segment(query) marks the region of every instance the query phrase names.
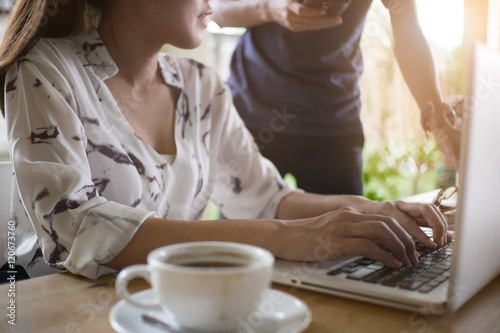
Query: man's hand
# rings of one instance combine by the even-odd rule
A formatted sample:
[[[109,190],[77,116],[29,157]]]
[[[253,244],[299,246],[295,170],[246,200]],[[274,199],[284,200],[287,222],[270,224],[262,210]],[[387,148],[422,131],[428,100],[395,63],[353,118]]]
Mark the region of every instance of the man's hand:
[[[461,134],[460,128],[457,123],[459,121],[453,108],[448,103],[440,103],[436,106],[430,102],[428,108],[422,112],[422,118],[421,120],[423,128],[427,131],[431,131],[437,143],[445,158],[445,164],[451,166],[458,172]]]
[[[459,159],[460,149],[461,131],[451,125],[453,124],[446,120],[446,112],[435,113],[430,122],[429,126],[438,145],[444,156],[445,164],[452,166],[458,173],[459,170]],[[453,111],[449,109],[448,113],[452,113]],[[448,106],[448,108],[452,108]]]

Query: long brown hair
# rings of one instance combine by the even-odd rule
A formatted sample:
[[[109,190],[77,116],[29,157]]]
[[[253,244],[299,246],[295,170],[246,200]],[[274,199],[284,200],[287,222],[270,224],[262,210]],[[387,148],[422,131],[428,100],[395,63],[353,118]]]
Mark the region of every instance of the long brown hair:
[[[42,37],[59,37],[75,35],[92,26],[97,26],[99,15],[109,4],[111,0],[17,0],[10,14],[7,26],[0,49],[0,87],[2,87],[2,92],[0,95],[0,106],[2,114],[5,116],[4,109],[4,92],[6,71],[9,67],[28,52],[36,43]]]

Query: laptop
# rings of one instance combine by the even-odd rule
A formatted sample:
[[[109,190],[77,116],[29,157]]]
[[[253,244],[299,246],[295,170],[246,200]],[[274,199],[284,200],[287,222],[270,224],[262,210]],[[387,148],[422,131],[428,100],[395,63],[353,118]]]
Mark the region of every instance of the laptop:
[[[424,249],[419,263],[396,271],[366,258],[354,257],[338,260],[318,262],[296,262],[277,259],[272,282],[415,312],[431,314],[440,314],[457,310],[500,273],[500,213],[498,201],[500,190],[500,107],[500,53],[477,42],[473,48],[473,55],[470,62],[463,120],[458,201],[454,230],[454,241],[444,248],[434,251]],[[329,250],[326,243],[318,240],[318,253]]]

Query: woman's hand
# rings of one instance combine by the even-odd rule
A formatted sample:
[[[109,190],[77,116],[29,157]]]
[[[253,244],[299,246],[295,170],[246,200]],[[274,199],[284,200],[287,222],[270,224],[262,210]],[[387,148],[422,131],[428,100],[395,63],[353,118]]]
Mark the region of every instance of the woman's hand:
[[[291,260],[304,260],[319,261],[340,258],[347,255],[361,255],[377,260],[390,267],[405,265],[418,260],[413,237],[425,246],[432,248],[442,246],[453,237],[447,233],[447,222],[436,206],[431,204],[409,203],[401,201],[383,202],[372,201],[361,196],[347,195],[323,195],[301,192],[293,192],[283,199],[278,208],[277,217],[284,226],[276,245],[277,249],[274,253],[283,258]],[[419,227],[430,227],[433,231],[433,242]]]
[[[267,9],[271,21],[275,22],[292,31],[296,32],[318,30],[329,28],[342,24],[342,17],[339,15],[327,15],[326,9],[307,6],[303,5],[296,0],[273,0],[268,2]]]
[[[279,256],[286,259],[295,260],[319,261],[339,258],[352,255],[358,255],[365,256],[378,261],[389,267],[398,267],[419,261],[415,249],[414,238],[427,247],[432,248],[443,245],[451,239],[451,235],[447,233],[447,224],[443,216],[435,206],[430,204],[408,203],[402,201],[384,202],[374,202],[362,197],[354,196],[344,196],[352,206],[343,208],[314,217],[283,221],[285,228],[283,233],[282,244]],[[429,227],[433,229],[434,243],[419,227]]]
[[[432,248],[445,245],[453,237],[447,233],[448,227],[445,218],[436,206],[432,204],[408,203],[403,201],[381,202],[371,201],[365,198],[360,197],[355,200],[359,203],[355,206],[361,213],[378,214],[386,216],[390,216],[396,220],[404,228],[406,232],[427,247]],[[433,229],[433,242],[419,227],[428,227]]]
[[[290,260],[307,261],[320,261],[341,258],[347,256],[358,255],[365,256],[378,261],[389,267],[400,267],[418,261],[418,256],[415,250],[415,244],[411,237],[399,223],[392,217],[375,214],[362,214],[350,207],[346,207],[312,218],[284,221],[285,227],[282,240],[284,245],[281,249],[280,257]]]

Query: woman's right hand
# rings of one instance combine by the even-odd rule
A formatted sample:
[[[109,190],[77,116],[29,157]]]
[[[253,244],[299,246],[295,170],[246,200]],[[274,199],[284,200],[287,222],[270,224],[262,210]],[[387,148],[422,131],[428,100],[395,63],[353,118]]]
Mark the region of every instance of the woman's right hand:
[[[267,10],[272,21],[273,21],[292,31],[297,32],[319,30],[333,27],[342,24],[342,17],[339,15],[327,15],[326,9],[307,6],[300,3],[296,0],[273,0],[267,2]]]
[[[347,256],[360,255],[378,261],[387,266],[396,268],[419,261],[415,248],[415,244],[412,238],[393,217],[374,214],[362,214],[350,207],[346,207],[315,217],[297,220],[289,220],[283,221],[286,230],[283,234],[281,250],[278,256],[284,259],[302,261],[319,261],[337,259]]]

